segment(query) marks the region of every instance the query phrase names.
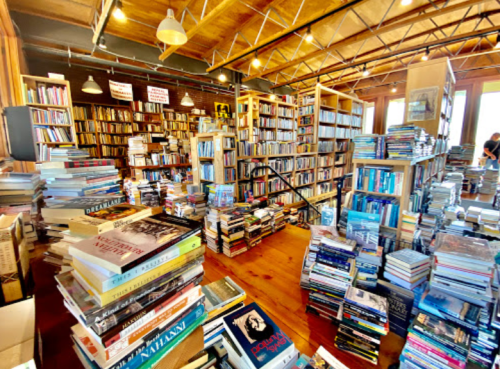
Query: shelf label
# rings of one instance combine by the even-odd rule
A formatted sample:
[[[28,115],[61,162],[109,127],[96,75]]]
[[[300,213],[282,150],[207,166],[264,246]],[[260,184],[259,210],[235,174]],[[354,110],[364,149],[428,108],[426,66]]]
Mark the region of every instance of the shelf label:
[[[148,98],[149,102],[165,104],[169,104],[169,93],[168,89],[160,88],[152,86],[147,86]]]
[[[132,84],[122,83],[109,80],[109,84],[111,96],[112,97],[119,100],[129,101],[133,101],[133,95]]]
[[[220,139],[216,139],[215,141],[216,147],[216,151],[221,151],[221,141]]]

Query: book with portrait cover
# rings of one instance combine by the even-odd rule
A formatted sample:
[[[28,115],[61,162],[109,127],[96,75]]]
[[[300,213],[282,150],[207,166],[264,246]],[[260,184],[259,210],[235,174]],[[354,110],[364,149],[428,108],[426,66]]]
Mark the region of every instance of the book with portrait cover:
[[[390,331],[404,338],[406,337],[408,327],[410,323],[412,309],[414,300],[414,296],[413,292],[390,283],[378,279],[377,286],[377,293],[387,299],[389,306],[389,325]]]
[[[290,339],[269,317],[258,305],[254,302],[238,310],[232,314],[223,318],[224,326],[227,332],[241,353],[248,358],[248,363],[252,365],[252,369],[265,369],[273,367],[281,358],[293,352],[295,347],[293,343]]]
[[[201,223],[199,222],[166,214],[159,214],[138,221],[125,226],[79,242],[70,246],[69,253],[73,256],[91,262],[117,274],[122,274],[171,246],[187,238],[201,230]]]

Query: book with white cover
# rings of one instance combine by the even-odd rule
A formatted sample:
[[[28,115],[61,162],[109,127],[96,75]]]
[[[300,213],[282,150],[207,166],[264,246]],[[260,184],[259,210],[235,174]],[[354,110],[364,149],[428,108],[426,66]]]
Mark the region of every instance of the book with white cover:
[[[430,263],[430,257],[416,251],[409,249],[403,249],[391,253],[385,256],[389,260],[395,264],[404,266],[410,269],[416,268],[422,265]]]

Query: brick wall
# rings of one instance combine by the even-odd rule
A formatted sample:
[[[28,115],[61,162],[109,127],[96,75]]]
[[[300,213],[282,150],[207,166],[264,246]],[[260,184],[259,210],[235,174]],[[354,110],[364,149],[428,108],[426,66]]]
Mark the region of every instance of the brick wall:
[[[29,70],[29,74],[47,77],[49,72],[64,74],[65,78],[70,81],[71,91],[73,102],[88,102],[106,104],[126,104],[128,103],[111,98],[109,90],[109,79],[120,82],[133,84],[133,90],[134,100],[138,100],[147,101],[147,85],[169,89],[170,104],[166,107],[173,109],[177,112],[183,112],[190,113],[192,108],[181,106],[180,101],[187,91],[195,104],[194,108],[205,109],[207,114],[214,116],[214,103],[216,102],[229,104],[234,113],[234,97],[215,94],[192,89],[188,89],[154,81],[149,81],[124,75],[107,73],[104,71],[100,71],[77,66],[70,67],[66,64],[45,60],[33,59],[28,59]],[[103,90],[103,94],[97,95],[88,94],[81,91],[81,87],[88,77],[88,75],[92,75],[96,81]]]

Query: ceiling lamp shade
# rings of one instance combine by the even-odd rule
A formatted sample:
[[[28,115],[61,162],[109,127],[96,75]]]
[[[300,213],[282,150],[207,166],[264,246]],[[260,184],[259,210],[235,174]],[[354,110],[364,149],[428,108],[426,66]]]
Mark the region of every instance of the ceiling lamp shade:
[[[190,97],[187,92],[186,92],[185,96],[182,98],[181,103],[182,106],[190,106],[188,107],[194,106],[194,102],[193,101]]]
[[[188,39],[185,31],[182,26],[175,18],[173,9],[168,8],[167,13],[167,17],[162,21],[158,27],[156,37],[161,41],[167,44],[172,45],[182,45],[186,43]]]
[[[91,75],[89,75],[88,80],[83,84],[82,89],[83,92],[91,94],[102,94],[103,92],[100,86],[96,83]]]

